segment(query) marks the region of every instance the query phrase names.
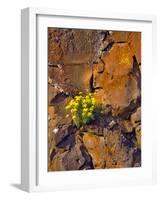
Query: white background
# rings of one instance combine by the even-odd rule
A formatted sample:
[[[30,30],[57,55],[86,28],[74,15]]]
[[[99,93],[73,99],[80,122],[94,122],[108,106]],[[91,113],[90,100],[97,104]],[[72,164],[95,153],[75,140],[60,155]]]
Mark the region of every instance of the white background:
[[[129,200],[144,199],[148,200],[153,199],[157,200],[161,198],[161,149],[160,145],[161,137],[161,105],[161,62],[159,59],[159,52],[161,52],[161,11],[160,1],[152,0],[136,0],[132,1],[126,0],[101,0],[97,1],[91,0],[44,0],[6,0],[1,1],[0,12],[0,23],[1,27],[0,32],[0,58],[1,62],[0,69],[0,92],[1,96],[0,101],[0,128],[1,126],[0,139],[0,199],[14,199],[18,200],[23,199],[32,200],[43,199],[41,200],[54,199],[82,199],[113,199],[111,200],[120,199]],[[157,66],[151,66],[153,72],[155,72],[155,80],[152,94],[153,96],[155,115],[154,131],[157,132],[158,150],[158,184],[154,186],[118,187],[113,187],[105,189],[78,191],[69,191],[50,193],[44,193],[28,194],[22,191],[17,188],[20,181],[20,9],[28,6],[41,7],[50,7],[56,9],[83,10],[90,10],[95,11],[100,10],[123,13],[155,14],[158,19],[157,35],[160,35],[157,39],[158,49],[157,47],[158,57],[158,62]]]

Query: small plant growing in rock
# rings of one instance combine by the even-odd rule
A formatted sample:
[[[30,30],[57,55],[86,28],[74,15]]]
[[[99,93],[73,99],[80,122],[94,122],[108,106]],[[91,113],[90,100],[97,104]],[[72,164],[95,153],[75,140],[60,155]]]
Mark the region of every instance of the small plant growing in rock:
[[[98,113],[98,107],[97,107],[95,98],[93,94],[94,93],[90,93],[86,95],[83,95],[82,91],[81,93],[80,91],[79,95],[75,96],[69,103],[65,108],[71,113],[73,121],[77,127],[78,128],[85,125],[94,120],[96,116]],[[68,118],[68,115],[67,116]]]

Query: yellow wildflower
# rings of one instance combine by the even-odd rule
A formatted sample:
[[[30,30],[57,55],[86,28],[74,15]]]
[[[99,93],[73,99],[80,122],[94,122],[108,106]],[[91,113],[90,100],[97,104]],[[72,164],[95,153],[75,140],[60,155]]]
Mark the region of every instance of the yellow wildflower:
[[[82,103],[85,104],[86,102],[85,98],[84,100],[83,98]]]
[[[94,103],[96,102],[94,96],[92,99],[91,97],[92,104],[96,104]]]
[[[92,116],[92,113],[90,112],[88,112],[87,116],[90,117]]]
[[[89,99],[91,97],[88,95],[84,98]]]
[[[83,112],[87,112],[89,110],[87,108],[83,108]]]
[[[94,110],[94,106],[91,106],[90,109],[90,111],[93,111]]]
[[[68,105],[64,108],[67,110],[70,109],[70,105]]]
[[[81,98],[81,96],[75,96],[76,101],[77,100],[80,100]]]
[[[74,102],[73,98],[69,103],[70,108],[73,104]]]
[[[75,107],[76,107],[80,104],[78,102],[74,102],[73,105]]]
[[[87,106],[87,104],[85,102],[83,105],[83,108],[86,108]]]
[[[74,108],[72,109],[71,110],[72,114],[73,113],[77,111],[77,110],[78,109]]]

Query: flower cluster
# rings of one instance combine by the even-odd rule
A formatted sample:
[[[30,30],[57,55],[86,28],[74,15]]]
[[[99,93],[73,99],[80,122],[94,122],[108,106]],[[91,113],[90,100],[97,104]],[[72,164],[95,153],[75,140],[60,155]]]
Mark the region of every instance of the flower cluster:
[[[77,127],[79,128],[79,127],[84,125],[95,119],[96,101],[93,94],[94,93],[90,93],[86,95],[83,95],[82,91],[81,93],[80,91],[79,95],[75,96],[74,99],[72,99],[66,107],[66,110],[69,110],[71,112],[72,118]],[[67,116],[68,118],[68,115]]]

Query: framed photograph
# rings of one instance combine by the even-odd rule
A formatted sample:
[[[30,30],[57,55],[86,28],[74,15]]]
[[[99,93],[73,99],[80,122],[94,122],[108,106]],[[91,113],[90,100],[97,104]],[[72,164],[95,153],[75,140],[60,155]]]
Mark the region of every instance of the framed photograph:
[[[22,85],[21,90],[21,108],[22,114],[21,131],[22,135],[21,146],[21,183],[22,189],[30,192],[35,191],[50,191],[67,189],[92,188],[112,186],[126,184],[130,185],[155,183],[156,179],[155,158],[155,134],[153,130],[153,121],[152,86],[152,67],[155,67],[155,39],[155,25],[156,21],[154,16],[143,16],[105,13],[99,12],[95,13],[32,8],[22,9],[21,26],[21,40],[22,48],[21,63],[22,67],[21,74]]]

